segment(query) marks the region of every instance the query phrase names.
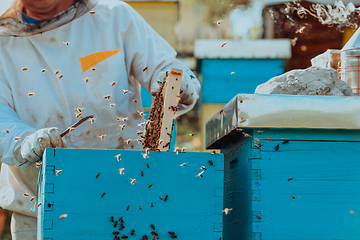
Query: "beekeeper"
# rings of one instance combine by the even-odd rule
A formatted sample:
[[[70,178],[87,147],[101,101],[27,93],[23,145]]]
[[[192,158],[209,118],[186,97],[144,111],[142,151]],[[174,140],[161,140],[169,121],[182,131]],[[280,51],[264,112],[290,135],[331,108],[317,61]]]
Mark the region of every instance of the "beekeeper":
[[[191,110],[199,96],[200,86],[198,81],[190,70],[185,67],[175,58],[176,52],[126,3],[116,0],[14,0],[0,0],[3,13],[0,19],[0,154],[2,164],[0,179],[0,206],[14,212],[11,225],[13,240],[36,240],[36,222],[37,213],[30,210],[36,202],[31,200],[36,194],[39,169],[34,163],[40,161],[45,148],[58,147],[121,149],[142,148],[134,139],[138,138],[136,131],[143,128],[144,117],[139,114],[142,110],[140,95],[140,86],[153,93],[157,91],[166,71],[171,68],[181,68],[184,72],[181,89],[180,110],[179,115]],[[94,117],[77,128],[62,139],[59,133],[86,115],[94,115]],[[126,124],[123,131],[119,125]]]

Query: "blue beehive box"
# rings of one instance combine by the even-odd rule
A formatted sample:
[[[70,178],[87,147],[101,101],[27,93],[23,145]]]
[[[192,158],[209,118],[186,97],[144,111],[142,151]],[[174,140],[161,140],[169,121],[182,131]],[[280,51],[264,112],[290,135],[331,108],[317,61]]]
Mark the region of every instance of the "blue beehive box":
[[[360,98],[356,97],[296,96],[276,95],[246,95],[238,95],[213,117],[208,122],[206,126],[207,148],[212,149],[221,149],[225,159],[224,208],[232,208],[231,212],[224,217],[224,239],[263,240],[281,239],[285,240],[316,239],[360,239],[360,229],[358,225],[360,221],[360,163],[359,159],[360,149]]]
[[[223,158],[222,154],[194,153],[150,152],[147,159],[143,157],[144,151],[128,150],[55,149],[47,149],[44,155],[39,192],[39,200],[41,204],[38,210],[38,239],[55,240],[72,240],[91,239],[102,240],[115,239],[115,235],[121,239],[147,239],[153,239],[153,234],[158,234],[159,239],[192,239],[218,239],[222,236],[223,200]],[[119,161],[115,155],[121,154]],[[202,172],[202,177],[197,175]],[[122,167],[124,171],[120,174]]]

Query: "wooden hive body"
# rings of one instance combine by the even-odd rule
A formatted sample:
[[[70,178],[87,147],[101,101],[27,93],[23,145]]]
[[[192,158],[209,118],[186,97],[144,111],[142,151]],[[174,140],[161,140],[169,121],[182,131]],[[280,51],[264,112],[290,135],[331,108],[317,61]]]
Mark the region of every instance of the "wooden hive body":
[[[42,178],[39,194],[39,202],[43,203],[38,210],[38,239],[54,240],[109,239],[114,239],[113,232],[119,231],[118,237],[126,236],[130,239],[141,239],[145,235],[152,239],[152,223],[160,239],[173,239],[168,232],[174,232],[178,239],[219,239],[222,235],[223,155],[206,153],[191,153],[149,152],[146,160],[142,155],[145,151],[129,150],[108,150],[62,149],[47,149],[43,159],[44,163],[41,173]],[[119,230],[120,221],[114,229],[114,223],[110,221],[112,215],[116,221],[123,216],[124,229]],[[202,177],[195,177],[201,171],[200,166],[206,167]],[[119,168],[125,168],[123,176],[119,172]],[[132,229],[136,229],[134,236],[130,234]],[[117,154],[121,154],[120,160],[115,159]],[[63,170],[57,177],[56,170]],[[132,179],[136,179],[135,184],[131,184]],[[213,166],[209,165],[209,160],[213,162]],[[179,166],[183,163],[188,163],[183,167]],[[65,213],[67,217],[59,219]]]

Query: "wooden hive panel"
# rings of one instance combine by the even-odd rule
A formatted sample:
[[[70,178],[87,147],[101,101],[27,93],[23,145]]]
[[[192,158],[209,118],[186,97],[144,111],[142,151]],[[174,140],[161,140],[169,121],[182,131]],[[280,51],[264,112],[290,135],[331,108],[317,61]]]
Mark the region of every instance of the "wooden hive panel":
[[[47,149],[44,158],[44,164],[41,171],[42,180],[39,195],[39,201],[43,203],[38,210],[38,239],[58,240],[65,239],[69,240],[94,239],[98,240],[114,239],[113,231],[121,232],[116,236],[121,237],[125,235],[130,239],[141,239],[145,235],[152,239],[152,223],[160,239],[172,239],[169,231],[174,232],[178,239],[219,239],[222,235],[222,214],[223,178],[223,156],[218,154],[200,153],[148,152],[149,158],[143,158],[144,151],[130,150],[106,150],[72,149]],[[123,216],[124,228],[119,231],[120,223],[114,228],[114,223],[110,221],[112,215],[116,221]],[[195,177],[201,171],[200,166],[207,168],[203,173],[203,177]],[[119,172],[119,168],[125,168],[123,176]],[[68,214],[64,219],[58,218],[63,214]],[[136,229],[134,236],[130,234],[132,229]],[[117,154],[121,154],[120,160],[115,159]],[[56,170],[63,170],[56,177]],[[135,184],[131,184],[132,179],[136,179]],[[188,163],[183,167],[179,165],[183,163]],[[210,165],[209,160],[213,162],[214,166]],[[166,194],[168,198],[164,202]]]
[[[250,129],[244,130],[250,135],[246,138],[240,131],[221,146],[225,157],[225,190],[224,207],[233,208],[231,214],[224,217],[224,239],[236,239],[240,234],[244,240],[264,240],[281,239],[285,240],[316,239],[359,239],[360,231],[356,226],[360,219],[360,187],[358,183],[359,179],[360,165],[358,158],[360,149],[359,130],[326,130],[272,129]]]

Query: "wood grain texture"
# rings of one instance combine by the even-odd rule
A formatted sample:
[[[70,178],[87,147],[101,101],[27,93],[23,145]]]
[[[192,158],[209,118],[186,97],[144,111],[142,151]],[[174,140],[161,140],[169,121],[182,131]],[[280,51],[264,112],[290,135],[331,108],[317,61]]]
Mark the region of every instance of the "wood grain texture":
[[[232,225],[224,216],[224,239],[238,239],[239,234],[246,240],[258,239],[264,240],[281,239],[285,240],[314,239],[360,239],[360,230],[357,226],[360,219],[360,176],[360,163],[358,159],[360,151],[360,142],[355,139],[357,131],[341,130],[318,131],[320,130],[262,129],[261,135],[254,129],[251,138],[244,138],[241,133],[228,140],[222,149],[225,159],[225,192],[224,207],[230,207],[234,208],[231,214]],[[264,139],[264,141],[255,142],[254,138]],[[226,199],[232,199],[229,206]],[[238,163],[234,165],[234,159],[237,159]],[[260,145],[260,150],[254,144]]]
[[[170,231],[175,232],[179,239],[219,239],[222,235],[223,156],[218,154],[202,153],[190,153],[150,152],[147,159],[143,158],[144,151],[116,150],[56,149],[46,149],[42,174],[43,178],[40,191],[40,202],[45,203],[38,209],[38,239],[94,239],[98,240],[114,239],[113,231],[120,232],[119,237],[126,235],[131,239],[139,239],[146,234],[151,240],[151,223],[155,226],[160,239],[171,239]],[[124,224],[124,229],[119,230],[120,222],[115,229],[110,219],[112,215],[116,221],[123,216]],[[202,177],[194,177],[201,171],[200,166],[206,167]],[[119,174],[119,168],[125,168],[123,176]],[[117,161],[115,155],[121,154],[121,160]],[[58,176],[54,174],[56,170],[63,170]],[[135,229],[135,236],[130,235],[131,229]],[[214,166],[209,165],[208,160],[214,161]],[[67,214],[66,218],[58,219],[63,214]],[[132,179],[137,179],[133,186],[131,183]],[[183,168],[179,165],[188,162]]]

